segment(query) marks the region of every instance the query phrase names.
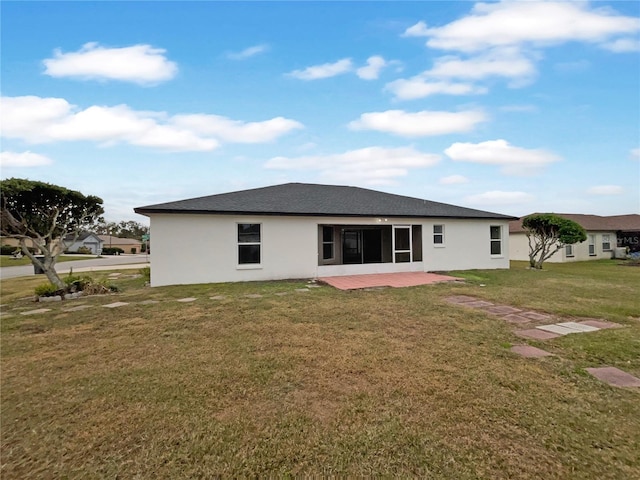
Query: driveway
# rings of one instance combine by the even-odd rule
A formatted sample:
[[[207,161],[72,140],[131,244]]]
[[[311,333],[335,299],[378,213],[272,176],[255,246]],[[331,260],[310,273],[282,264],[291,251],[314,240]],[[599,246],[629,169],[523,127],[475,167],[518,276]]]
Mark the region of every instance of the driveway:
[[[60,274],[68,273],[72,269],[76,272],[83,272],[94,270],[100,270],[109,269],[109,267],[134,268],[141,267],[149,265],[149,256],[144,254],[128,254],[130,255],[107,256],[100,258],[94,258],[83,260],[65,262],[56,264],[56,271]],[[25,265],[27,266],[5,267],[0,268],[0,279],[6,279],[34,275],[34,269],[33,265]]]

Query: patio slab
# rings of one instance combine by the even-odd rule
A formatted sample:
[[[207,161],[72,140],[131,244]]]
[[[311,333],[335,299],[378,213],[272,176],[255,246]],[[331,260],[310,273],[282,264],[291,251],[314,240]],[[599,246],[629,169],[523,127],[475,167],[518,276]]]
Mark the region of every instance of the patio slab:
[[[597,331],[600,329],[594,326],[572,322],[562,322],[556,324],[556,325],[571,329],[577,332],[581,333]]]
[[[514,307],[503,305],[497,305],[485,308],[484,307],[484,311],[496,315],[502,315],[513,314],[521,312],[522,310]]]
[[[513,332],[519,337],[524,338],[539,340],[546,340],[556,338],[560,336],[559,334],[537,329],[533,329],[521,330]]]
[[[504,315],[503,319],[510,323],[518,324],[529,323],[532,321],[530,319],[519,314],[509,314],[505,316]]]
[[[586,368],[586,371],[596,378],[612,386],[621,387],[640,387],[640,379],[615,367],[598,367],[596,368]]]
[[[255,299],[264,297],[260,294],[247,294],[243,296],[246,298],[248,298]]]
[[[183,303],[187,303],[192,302],[197,300],[197,298],[195,297],[187,297],[185,298],[177,299],[176,301]]]
[[[424,272],[407,272],[405,273],[370,274],[328,277],[319,278],[319,280],[341,290],[348,290],[387,286],[397,288],[432,284],[442,282],[457,281],[461,280],[460,278]]]
[[[224,295],[217,295],[209,297],[210,300],[222,300],[226,298],[226,296]]]
[[[478,301],[478,299],[474,297],[463,295],[455,295],[453,296],[445,297],[445,300],[451,303],[458,304],[464,304],[470,302]]]
[[[555,324],[546,325],[535,327],[538,329],[544,331],[553,333],[558,335],[562,335],[562,336],[574,333],[580,333],[573,329]]]
[[[146,300],[141,302],[140,303],[140,304],[145,305],[156,304],[160,302],[157,300]]]
[[[526,358],[540,358],[548,356],[553,356],[554,354],[532,346],[526,345],[513,345],[510,350],[513,352]]]
[[[555,318],[552,315],[544,314],[538,312],[532,311],[526,311],[528,312],[523,312],[518,315],[520,315],[526,317],[531,320],[536,321],[551,321]]]
[[[490,307],[495,305],[494,304],[487,301],[478,300],[469,302],[467,302],[460,305],[476,308]]]

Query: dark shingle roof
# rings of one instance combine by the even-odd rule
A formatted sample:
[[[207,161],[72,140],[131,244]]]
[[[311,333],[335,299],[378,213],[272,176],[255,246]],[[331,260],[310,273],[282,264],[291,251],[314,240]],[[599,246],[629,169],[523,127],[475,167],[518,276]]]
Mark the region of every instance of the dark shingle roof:
[[[227,193],[135,208],[136,213],[147,215],[157,213],[191,213],[242,214],[311,216],[386,217],[438,217],[498,219],[511,220],[515,217],[382,192],[356,187],[295,183],[279,185]]]

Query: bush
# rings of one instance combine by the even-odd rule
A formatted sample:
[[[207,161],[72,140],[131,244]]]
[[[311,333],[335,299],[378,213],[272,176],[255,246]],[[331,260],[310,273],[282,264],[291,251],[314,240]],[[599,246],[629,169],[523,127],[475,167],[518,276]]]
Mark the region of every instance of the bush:
[[[82,246],[78,248],[77,253],[80,254],[91,254],[92,252],[89,247],[84,246]]]
[[[102,250],[102,254],[105,255],[118,255],[124,253],[124,250],[118,247],[103,247]]]
[[[46,297],[59,295],[65,292],[61,291],[57,286],[50,283],[44,283],[35,287],[35,292],[36,296],[41,297]]]
[[[146,282],[150,282],[150,267],[144,267],[139,270],[139,272],[143,279],[145,279]]]
[[[1,246],[0,247],[0,255],[12,255],[16,250],[20,250],[20,247],[13,246],[9,245],[3,245]]]

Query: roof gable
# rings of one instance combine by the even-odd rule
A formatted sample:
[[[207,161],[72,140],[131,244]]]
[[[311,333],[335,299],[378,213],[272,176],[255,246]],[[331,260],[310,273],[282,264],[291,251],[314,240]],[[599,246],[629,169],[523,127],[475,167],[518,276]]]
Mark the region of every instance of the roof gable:
[[[375,217],[433,217],[511,219],[515,217],[436,202],[356,187],[297,183],[279,185],[195,198],[135,208],[135,212],[140,214],[177,213],[245,214],[274,215]]]

